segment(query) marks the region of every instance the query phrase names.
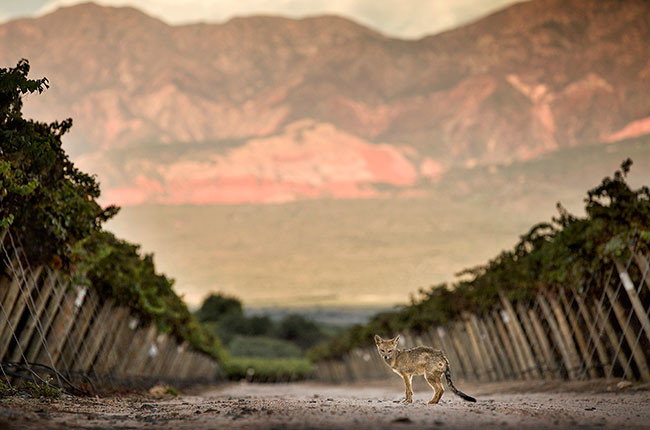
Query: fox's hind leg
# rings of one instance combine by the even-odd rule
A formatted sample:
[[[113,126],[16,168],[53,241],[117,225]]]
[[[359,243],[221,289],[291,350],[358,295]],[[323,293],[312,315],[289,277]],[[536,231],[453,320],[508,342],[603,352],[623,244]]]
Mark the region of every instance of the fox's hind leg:
[[[442,382],[442,373],[436,372],[425,372],[425,378],[428,383],[434,391],[434,394],[432,398],[428,403],[431,404],[437,404],[440,400],[444,392],[444,388]]]

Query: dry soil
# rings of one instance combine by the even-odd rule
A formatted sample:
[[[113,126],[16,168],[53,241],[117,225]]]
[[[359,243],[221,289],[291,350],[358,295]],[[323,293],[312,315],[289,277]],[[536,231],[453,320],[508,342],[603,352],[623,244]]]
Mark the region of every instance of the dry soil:
[[[59,428],[107,429],[171,428],[176,429],[278,429],[282,428],[299,429],[323,428],[386,429],[440,428],[445,429],[478,428],[482,430],[497,428],[587,428],[650,429],[650,393],[647,386],[635,385],[619,388],[616,381],[563,384],[536,382],[500,384],[456,384],[462,389],[478,398],[478,403],[467,403],[447,391],[439,405],[426,404],[432,392],[420,382],[416,385],[415,403],[399,404],[403,394],[398,380],[383,383],[334,385],[312,383],[266,384],[233,383],[203,388],[177,397],[155,398],[150,395],[132,395],[101,398],[81,398],[66,396],[57,400],[34,399],[17,397],[0,399],[0,429],[36,429],[43,430]]]

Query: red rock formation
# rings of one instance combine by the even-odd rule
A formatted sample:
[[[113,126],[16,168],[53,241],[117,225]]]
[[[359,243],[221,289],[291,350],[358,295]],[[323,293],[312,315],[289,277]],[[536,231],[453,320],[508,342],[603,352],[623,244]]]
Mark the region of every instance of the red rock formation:
[[[535,0],[513,6],[464,27],[414,41],[391,39],[343,18],[329,16],[296,20],[273,17],[236,18],[223,24],[169,25],[130,8],[107,8],[89,4],[68,7],[37,19],[21,19],[0,25],[0,65],[12,65],[22,56],[30,59],[35,75],[49,76],[53,87],[44,95],[27,100],[26,110],[35,117],[52,119],[73,116],[76,125],[66,144],[76,159],[99,173],[110,201],[129,203],[152,202],[191,203],[283,201],[304,197],[361,197],[381,194],[375,182],[408,188],[420,178],[439,178],[448,167],[534,158],[561,147],[604,141],[610,142],[649,132],[650,102],[650,3],[642,0]],[[111,162],[116,150],[127,163]]]

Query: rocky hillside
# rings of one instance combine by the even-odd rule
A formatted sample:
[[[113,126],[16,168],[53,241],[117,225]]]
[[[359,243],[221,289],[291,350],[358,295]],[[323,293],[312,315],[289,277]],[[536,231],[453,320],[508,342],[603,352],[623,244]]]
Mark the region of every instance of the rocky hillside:
[[[222,24],[168,25],[131,8],[107,8],[89,4],[65,8],[40,18],[15,20],[0,26],[0,66],[15,64],[21,56],[30,59],[35,74],[49,77],[53,85],[46,95],[27,102],[26,111],[40,118],[75,118],[75,128],[66,145],[82,167],[98,172],[110,201],[126,204],[153,202],[172,203],[271,202],[328,196],[353,198],[383,195],[387,188],[409,196],[421,182],[436,181],[451,168],[531,159],[564,147],[625,139],[650,133],[650,3],[643,0],[535,0],[513,6],[467,26],[414,41],[392,39],[343,18],[328,16],[297,20],[265,16],[235,19]]]

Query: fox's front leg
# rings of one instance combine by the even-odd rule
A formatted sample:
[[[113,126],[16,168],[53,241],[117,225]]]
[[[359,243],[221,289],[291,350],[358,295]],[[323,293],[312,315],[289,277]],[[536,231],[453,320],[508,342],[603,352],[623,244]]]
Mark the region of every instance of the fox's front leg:
[[[412,376],[413,375],[402,374],[403,379],[405,384],[405,399],[401,402],[404,403],[412,403],[413,401],[413,393],[411,384]]]

